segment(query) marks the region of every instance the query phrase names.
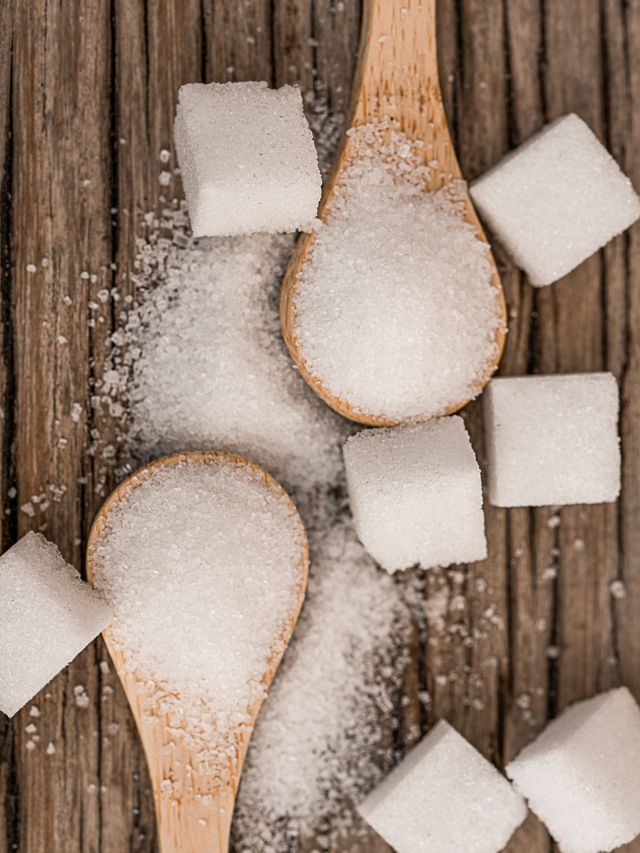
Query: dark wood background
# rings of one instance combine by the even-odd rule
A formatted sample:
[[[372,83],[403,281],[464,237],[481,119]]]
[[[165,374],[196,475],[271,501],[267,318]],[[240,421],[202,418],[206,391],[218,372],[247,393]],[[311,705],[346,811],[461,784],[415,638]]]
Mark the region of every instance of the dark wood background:
[[[113,423],[90,407],[92,380],[107,351],[104,338],[117,321],[117,305],[108,301],[91,314],[83,271],[98,275],[101,287],[129,287],[120,274],[132,264],[139,212],[152,209],[159,199],[158,151],[172,147],[171,128],[178,85],[192,80],[265,79],[274,84],[296,81],[322,95],[336,114],[346,109],[361,19],[357,0],[5,0],[0,3],[0,176],[2,181],[0,323],[0,448],[1,544],[4,549],[31,527],[42,529],[77,567],[82,565],[84,539],[93,515],[117,474],[91,451],[93,429],[107,442]],[[622,384],[623,494],[617,505],[562,508],[560,526],[549,525],[552,509],[488,510],[491,560],[481,566],[487,589],[475,583],[473,567],[460,583],[467,602],[455,619],[472,632],[492,602],[505,629],[483,633],[469,649],[458,634],[441,633],[437,658],[418,650],[413,673],[421,669],[434,701],[431,717],[445,715],[501,766],[567,703],[622,682],[640,699],[640,227],[636,226],[556,286],[535,291],[496,248],[512,318],[502,373],[612,370]],[[438,5],[439,62],[447,111],[465,176],[471,179],[549,120],[573,109],[590,124],[640,189],[640,0],[441,0]],[[26,751],[28,710],[0,723],[0,852],[48,853],[147,851],[155,849],[153,806],[140,747],[120,685],[97,667],[106,652],[98,640],[39,697],[41,742],[56,741],[56,755]],[[457,668],[472,674],[490,656],[496,657],[495,671],[485,673],[484,710],[470,712],[471,677],[441,686],[436,675]],[[551,848],[543,827],[531,816],[508,850],[535,853]],[[64,494],[32,519],[18,507],[51,485],[66,486]],[[482,448],[480,409],[476,402],[467,415],[476,446]],[[93,702],[79,710],[72,698],[76,684],[84,684]],[[623,579],[627,597],[612,598],[609,584]],[[70,415],[74,401],[83,407],[77,424]],[[557,659],[546,656],[549,645],[560,648]],[[120,729],[107,748],[105,734]],[[557,580],[544,572],[557,565]],[[404,713],[418,714],[414,700]]]

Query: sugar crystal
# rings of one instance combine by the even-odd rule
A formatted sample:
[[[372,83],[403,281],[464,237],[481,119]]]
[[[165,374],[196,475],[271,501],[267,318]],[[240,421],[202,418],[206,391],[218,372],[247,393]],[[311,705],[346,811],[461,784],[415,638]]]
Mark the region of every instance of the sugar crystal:
[[[443,719],[434,728],[359,807],[361,814],[398,853],[496,853],[504,848],[512,834],[526,817],[526,808],[522,799],[501,774],[453,728]]]
[[[640,201],[631,183],[587,125],[576,114],[569,114],[551,123],[506,157],[471,185],[470,194],[480,213],[519,266],[527,273],[532,285],[541,286],[550,284],[568,273],[615,236],[631,225],[640,215]]]
[[[0,709],[9,716],[13,715],[85,648],[110,621],[110,609],[92,589],[82,581],[76,570],[65,562],[56,546],[37,533],[30,532],[0,557],[0,690]]]
[[[194,241],[188,238],[185,249],[160,239],[147,244],[143,268],[138,276],[141,306],[127,320],[127,358],[137,349],[131,378],[125,361],[119,373],[105,372],[111,389],[121,386],[130,394],[132,407],[131,440],[146,457],[183,449],[225,449],[255,458],[288,487],[333,480],[341,467],[340,440],[347,432],[337,417],[322,405],[294,369],[280,337],[276,303],[278,280],[291,245],[289,238],[258,235],[245,238]],[[184,218],[178,211],[167,222],[174,234],[184,234]]]
[[[265,232],[288,232],[309,227],[314,220],[321,192],[321,178],[311,131],[304,115],[301,93],[296,87],[287,85],[275,90],[263,82],[188,84],[180,88],[174,133],[179,162],[194,236],[218,236]]]
[[[611,850],[632,840],[640,831],[640,710],[627,688],[620,688],[572,705],[551,722],[538,738],[521,752],[507,767],[507,774],[527,799],[531,808],[546,825],[564,853],[594,853]]]
[[[452,416],[421,425],[390,429],[365,430],[350,438],[345,445],[344,452],[351,508],[359,537],[372,556],[386,569],[391,572],[419,563],[425,568],[483,559],[487,557],[480,472],[462,418]]]

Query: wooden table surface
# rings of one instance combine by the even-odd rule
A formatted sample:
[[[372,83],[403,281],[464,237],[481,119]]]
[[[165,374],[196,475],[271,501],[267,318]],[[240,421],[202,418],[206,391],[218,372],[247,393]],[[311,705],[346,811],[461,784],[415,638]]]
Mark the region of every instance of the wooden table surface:
[[[348,101],[360,23],[359,0],[87,0],[5,0],[0,6],[0,173],[2,184],[0,232],[0,447],[1,545],[5,548],[32,527],[42,528],[75,566],[82,566],[84,537],[104,492],[115,483],[116,469],[91,453],[97,429],[103,443],[115,426],[91,406],[92,381],[107,352],[105,337],[118,318],[110,300],[89,313],[83,270],[97,273],[101,287],[128,286],[119,274],[132,264],[140,212],[154,208],[162,190],[157,177],[158,151],[172,147],[171,126],[179,84],[193,80],[264,79],[275,85],[297,81],[340,114]],[[491,602],[502,630],[485,633],[469,648],[459,634],[442,631],[437,657],[417,648],[411,671],[430,688],[434,702],[428,718],[419,717],[414,695],[405,713],[424,724],[444,714],[501,766],[567,703],[624,683],[640,697],[640,226],[636,226],[557,285],[534,291],[496,246],[511,316],[502,374],[610,370],[619,378],[622,398],[623,492],[618,504],[562,508],[556,527],[552,509],[487,510],[491,558],[481,569],[487,585],[475,583],[473,566],[464,577],[465,610],[454,618],[473,633]],[[438,7],[439,62],[447,111],[465,177],[475,177],[549,120],[571,110],[585,118],[640,189],[640,0],[440,0]],[[49,853],[148,851],[155,849],[154,816],[143,757],[122,691],[110,676],[115,692],[107,703],[100,698],[106,679],[97,664],[106,654],[99,640],[49,686],[50,699],[41,701],[43,738],[56,741],[56,755],[26,751],[28,708],[10,722],[0,718],[0,852]],[[489,656],[496,659],[495,671],[486,673],[481,711],[468,708],[474,689],[471,675],[442,687],[436,675],[455,667],[472,674]],[[535,853],[551,848],[545,829],[531,816],[512,841],[508,850]],[[52,486],[67,487],[45,510],[30,518],[19,506]],[[474,403],[467,418],[477,448],[482,449],[480,407]],[[85,684],[92,705],[80,710],[73,700],[73,685]],[[102,734],[118,725],[119,735],[109,750],[101,748]],[[610,584],[622,579],[626,597],[612,597]],[[70,417],[74,402],[83,407],[78,420]],[[546,655],[549,645],[560,649],[557,658]],[[544,570],[557,566],[555,581]]]

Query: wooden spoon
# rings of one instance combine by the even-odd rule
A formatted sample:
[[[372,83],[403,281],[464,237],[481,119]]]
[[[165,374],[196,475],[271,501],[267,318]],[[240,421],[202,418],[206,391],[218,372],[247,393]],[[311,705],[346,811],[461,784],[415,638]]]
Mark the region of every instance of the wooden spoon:
[[[223,781],[214,776],[197,774],[198,762],[193,750],[169,731],[171,727],[168,715],[150,714],[147,704],[147,688],[126,667],[123,653],[118,648],[110,631],[106,629],[103,635],[130,704],[144,747],[153,787],[161,853],[227,853],[233,810],[241,772],[254,724],[262,702],[262,697],[246,710],[251,722],[238,728],[234,738],[236,750]],[[161,458],[144,467],[121,483],[107,499],[93,522],[88,541],[87,560],[87,577],[93,581],[93,557],[96,544],[109,528],[109,515],[113,508],[155,471],[189,460],[205,464],[225,462],[232,466],[245,466],[254,469],[263,479],[265,489],[286,497],[300,525],[303,544],[300,556],[300,579],[295,606],[280,637],[274,637],[273,651],[261,679],[266,691],[272,680],[296,623],[305,594],[308,569],[308,546],[303,524],[294,506],[280,485],[263,469],[241,456],[225,453],[203,452],[186,452]],[[172,779],[183,795],[175,799],[162,794],[162,781]]]
[[[439,164],[425,184],[426,191],[435,191],[462,177],[453,147],[443,106],[438,76],[436,42],[436,0],[366,0],[360,52],[354,87],[355,99],[349,127],[357,127],[390,118],[396,120],[409,139],[423,141],[425,161],[436,160]],[[280,318],[283,338],[300,372],[317,394],[337,412],[357,422],[379,426],[393,426],[400,423],[383,415],[355,410],[348,401],[334,394],[311,370],[300,352],[297,339],[295,302],[300,274],[316,239],[313,234],[303,234],[299,240],[283,281],[280,305]],[[327,183],[318,215],[324,222],[330,213],[333,196],[345,170],[358,156],[348,134],[344,139],[335,167]],[[499,293],[501,318],[496,335],[497,353],[478,382],[478,391],[486,384],[499,362],[504,346],[506,319],[506,308],[500,279],[492,256],[489,257],[493,268],[492,284]],[[468,196],[464,200],[464,217],[475,228],[479,241],[488,242]],[[463,407],[469,400],[460,400],[445,413],[450,414]]]

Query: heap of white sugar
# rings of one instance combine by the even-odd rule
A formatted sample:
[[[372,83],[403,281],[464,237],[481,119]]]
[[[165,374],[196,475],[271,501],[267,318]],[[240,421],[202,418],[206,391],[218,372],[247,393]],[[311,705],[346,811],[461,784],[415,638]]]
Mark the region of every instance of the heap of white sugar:
[[[175,734],[199,751],[200,770],[216,772],[227,764],[225,739],[237,725],[247,721],[248,710],[264,695],[261,680],[273,655],[281,650],[281,636],[297,606],[303,570],[304,533],[300,519],[286,495],[273,484],[266,485],[261,471],[223,459],[206,462],[183,459],[176,464],[144,473],[127,495],[109,511],[107,528],[97,541],[93,553],[95,586],[101,590],[115,611],[112,634],[129,670],[142,683],[153,682],[148,697],[150,710],[170,713]],[[219,755],[213,748],[216,742],[224,747]]]
[[[221,449],[242,453],[259,462],[288,487],[334,480],[341,466],[339,437],[347,435],[344,427],[306,387],[294,368],[280,337],[277,309],[277,286],[292,243],[289,238],[264,236],[195,241],[187,235],[187,218],[183,207],[165,211],[162,220],[152,223],[150,239],[141,244],[136,275],[140,305],[129,317],[127,328],[128,348],[139,351],[128,388],[132,406],[131,436],[141,455],[149,457],[181,449]]]
[[[311,372],[333,396],[341,398],[357,411],[397,419],[422,418],[444,414],[450,407],[475,397],[498,352],[496,338],[501,322],[498,291],[491,284],[492,269],[487,245],[478,241],[474,228],[464,221],[458,186],[434,194],[425,192],[421,153],[398,131],[390,131],[387,143],[380,128],[359,128],[352,136],[353,156],[333,199],[326,223],[319,230],[297,284],[295,334],[300,353]]]
[[[316,537],[307,601],[291,645],[259,719],[243,773],[235,817],[236,846],[239,853],[262,850],[287,851],[325,824],[325,837],[344,850],[344,838],[367,833],[354,812],[355,806],[379,779],[392,759],[388,739],[393,713],[393,699],[399,697],[404,660],[398,652],[407,641],[408,610],[391,578],[377,570],[348,525],[340,522]]]

